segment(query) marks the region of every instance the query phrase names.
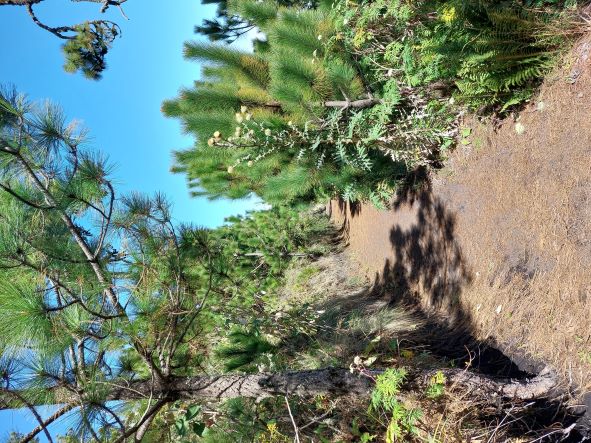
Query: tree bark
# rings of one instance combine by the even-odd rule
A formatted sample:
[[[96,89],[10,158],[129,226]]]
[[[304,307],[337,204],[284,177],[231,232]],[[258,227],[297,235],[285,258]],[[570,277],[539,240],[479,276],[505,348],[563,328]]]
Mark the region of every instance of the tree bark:
[[[469,392],[474,396],[484,400],[489,399],[492,403],[497,398],[501,397],[510,400],[530,400],[556,397],[562,394],[559,388],[559,378],[554,371],[547,367],[537,375],[530,378],[517,379],[499,378],[460,369],[445,369],[441,371],[445,377],[447,386],[454,385],[465,391]],[[415,381],[418,385],[425,387],[429,384],[429,380],[439,371],[432,370],[417,374]]]
[[[382,370],[364,371],[364,374],[352,373],[347,369],[336,368],[274,373],[246,374],[237,374],[214,376],[173,377],[165,383],[147,380],[129,381],[120,380],[112,382],[112,388],[106,400],[112,401],[119,400],[123,401],[153,398],[161,401],[192,400],[198,399],[221,400],[240,397],[260,399],[275,396],[294,396],[307,398],[319,395],[339,396],[348,395],[367,396],[373,388],[375,377],[382,373]],[[518,400],[530,400],[542,398],[554,398],[558,393],[558,378],[553,371],[546,369],[533,378],[517,379],[498,378],[459,369],[444,369],[440,371],[445,375],[447,386],[456,386],[483,400],[493,402],[499,397]],[[431,378],[439,371],[435,370],[410,371],[407,377],[406,386],[410,389],[416,388],[423,391],[429,384]],[[0,402],[0,409],[6,409],[15,405],[6,402]]]
[[[326,107],[341,108],[345,109],[350,108],[361,109],[371,107],[380,103],[381,103],[381,99],[367,98],[368,99],[363,99],[351,101],[346,100],[338,101],[328,101],[324,102],[324,106]]]
[[[374,384],[373,379],[384,371],[368,371],[364,374],[352,374],[348,369],[334,368],[325,369],[274,373],[224,375],[203,377],[185,377],[173,378],[166,386],[156,385],[148,381],[137,381],[121,387],[111,392],[110,400],[140,399],[152,395],[159,398],[166,396],[173,400],[182,399],[186,400],[202,398],[223,400],[238,397],[263,398],[281,395],[304,397],[311,397],[322,394],[334,396],[351,395],[368,395]],[[518,400],[530,400],[551,397],[557,394],[558,378],[553,371],[546,369],[536,376],[531,378],[518,379],[498,378],[459,369],[444,369],[440,371],[444,374],[448,386],[454,385],[484,399],[501,397]],[[407,380],[409,386],[416,385],[421,389],[425,389],[436,370],[409,372]]]
[[[348,369],[332,368],[325,369],[276,373],[244,374],[197,377],[184,377],[174,378],[165,385],[154,384],[150,381],[139,381],[130,383],[126,386],[121,385],[110,393],[109,400],[137,399],[149,397],[152,392],[154,397],[168,396],[171,400],[201,398],[222,400],[239,397],[256,398],[263,398],[281,395],[292,395],[302,397],[311,397],[321,394],[338,396],[347,394],[366,395],[370,392],[373,384],[370,378],[356,374],[351,374]]]
[[[0,0],[0,6],[6,5],[21,6],[35,4],[41,3],[41,2],[45,0]]]

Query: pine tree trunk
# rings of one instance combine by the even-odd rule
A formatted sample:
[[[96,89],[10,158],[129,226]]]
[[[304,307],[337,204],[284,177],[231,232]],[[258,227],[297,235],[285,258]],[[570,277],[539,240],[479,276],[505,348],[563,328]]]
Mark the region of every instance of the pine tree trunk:
[[[381,103],[381,99],[367,98],[368,99],[363,99],[351,101],[346,100],[338,101],[328,101],[324,102],[324,107],[341,108],[345,109],[349,108],[360,109],[371,107]]]
[[[373,378],[384,371],[367,371],[367,375],[352,374],[348,369],[328,368],[316,370],[253,374],[243,374],[197,377],[175,377],[164,386],[147,381],[136,381],[111,392],[110,399],[114,400],[137,399],[152,396],[156,398],[168,397],[173,400],[182,399],[226,399],[239,397],[256,398],[263,398],[280,395],[311,397],[322,394],[331,396],[354,395],[367,396],[374,386]],[[499,397],[518,400],[529,400],[557,396],[558,378],[554,372],[546,369],[535,377],[519,379],[498,378],[459,369],[443,369],[442,372],[447,381],[447,385],[453,385],[484,401],[488,399],[492,401]],[[423,390],[429,385],[431,377],[438,371],[432,370],[410,371],[407,378],[408,387]]]
[[[348,369],[328,368],[327,369],[274,373],[224,375],[220,376],[198,377],[181,377],[172,379],[165,387],[146,381],[131,382],[128,386],[117,389],[111,392],[110,399],[115,400],[135,399],[147,397],[152,392],[155,398],[165,395],[173,399],[194,399],[198,398],[217,399],[226,399],[239,397],[256,398],[264,398],[279,395],[292,395],[302,397],[311,397],[321,394],[336,396],[348,394],[367,395],[372,388],[373,383],[370,378],[356,374],[351,374]]]
[[[157,381],[143,380],[127,382],[121,379],[113,383],[113,387],[106,400],[134,400],[151,398],[171,402],[177,400],[194,400],[199,399],[220,400],[241,397],[258,399],[282,395],[307,398],[319,395],[325,395],[333,397],[347,395],[368,396],[374,386],[374,378],[384,371],[367,371],[366,375],[352,374],[348,369],[333,368],[315,370],[253,374],[237,374],[214,376],[174,377],[163,384]],[[489,376],[459,369],[443,369],[447,387],[453,385],[465,392],[469,392],[472,399],[493,403],[499,398],[511,400],[530,400],[544,398],[553,398],[562,394],[558,388],[558,378],[554,372],[547,369],[535,377],[516,380]],[[437,370],[410,371],[404,388],[422,391],[428,387]],[[0,401],[0,409],[7,409],[13,407],[10,402]]]

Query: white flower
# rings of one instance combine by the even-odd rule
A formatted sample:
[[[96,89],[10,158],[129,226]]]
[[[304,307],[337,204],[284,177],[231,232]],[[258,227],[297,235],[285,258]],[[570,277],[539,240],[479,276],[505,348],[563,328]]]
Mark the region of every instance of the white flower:
[[[525,127],[521,122],[520,124],[519,122],[515,124],[515,129],[516,133],[520,135],[524,133],[525,131]]]
[[[214,144],[214,140],[213,138],[209,138],[207,143],[209,146],[213,146]]]
[[[318,35],[317,38],[318,40],[322,40],[322,35]]]
[[[251,160],[247,162],[248,167],[252,167],[254,163],[253,162],[252,160]]]
[[[214,138],[220,138],[221,134],[220,131],[215,131],[213,135],[214,135]]]
[[[252,114],[248,113],[245,115],[245,119],[247,120],[251,120],[252,116]]]
[[[227,171],[230,175],[231,174],[234,172],[234,168],[233,166],[229,166],[227,169]]]
[[[355,356],[353,361],[354,365],[357,365],[358,366],[362,364],[362,360],[361,357],[357,356]]]
[[[241,113],[246,113],[247,109],[248,109],[247,106],[241,106]]]
[[[293,126],[293,122],[290,120],[289,122],[288,120],[288,124],[287,122],[288,126]]]
[[[265,129],[264,134],[267,136],[271,136],[271,129]]]
[[[235,116],[235,118],[238,123],[242,123],[243,119],[243,118],[242,114],[238,113],[236,113]]]

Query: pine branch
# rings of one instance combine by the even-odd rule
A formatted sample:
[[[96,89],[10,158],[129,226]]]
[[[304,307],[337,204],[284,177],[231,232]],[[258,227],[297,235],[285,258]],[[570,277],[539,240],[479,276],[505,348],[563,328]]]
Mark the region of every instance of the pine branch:
[[[71,40],[75,37],[63,35],[64,33],[71,32],[76,32],[75,28],[69,26],[55,27],[51,27],[43,23],[38,19],[33,10],[33,2],[27,2],[26,5],[27,10],[31,18],[35,24],[43,29],[48,31],[56,36],[61,39],[67,40]]]
[[[68,404],[55,412],[45,420],[43,420],[41,424],[35,428],[25,436],[23,438],[19,443],[28,443],[32,441],[37,435],[45,429],[52,423],[61,417],[65,414],[79,406],[76,404]]]
[[[35,418],[39,424],[39,426],[46,436],[49,442],[49,443],[53,443],[53,440],[49,432],[45,423],[39,414],[35,406],[30,403],[21,395],[17,392],[13,391],[7,391],[21,402],[26,406]]]
[[[54,206],[46,206],[35,203],[23,197],[9,187],[1,183],[0,184],[0,188],[8,193],[14,197],[21,202],[33,208],[41,210],[45,210],[54,209]],[[6,152],[8,151],[3,151]]]

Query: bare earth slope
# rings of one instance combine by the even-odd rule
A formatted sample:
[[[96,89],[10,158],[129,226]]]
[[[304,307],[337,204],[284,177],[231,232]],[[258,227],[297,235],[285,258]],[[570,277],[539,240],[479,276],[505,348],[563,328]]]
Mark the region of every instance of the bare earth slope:
[[[395,201],[390,211],[380,211],[365,205],[352,207],[332,201],[330,210],[336,222],[342,224],[349,241],[348,253],[358,261],[363,272],[378,283],[387,283],[394,299],[421,305],[425,312],[438,316],[450,324],[463,324],[480,340],[492,339],[510,356],[525,356],[551,365],[560,371],[571,386],[583,392],[591,390],[591,39],[586,39],[577,45],[561,70],[545,83],[537,97],[516,118],[508,118],[497,125],[473,123],[470,145],[458,149],[448,160],[445,168],[430,178],[429,184],[409,186]]]

